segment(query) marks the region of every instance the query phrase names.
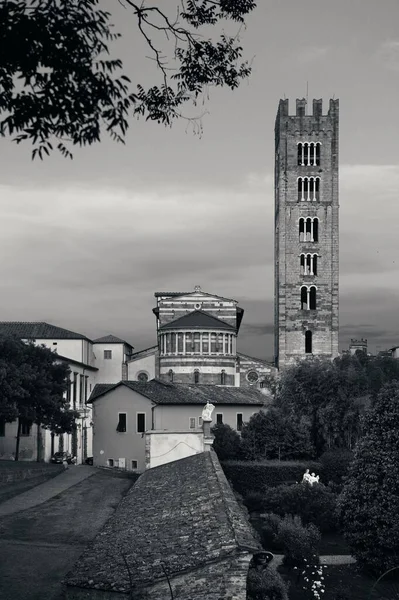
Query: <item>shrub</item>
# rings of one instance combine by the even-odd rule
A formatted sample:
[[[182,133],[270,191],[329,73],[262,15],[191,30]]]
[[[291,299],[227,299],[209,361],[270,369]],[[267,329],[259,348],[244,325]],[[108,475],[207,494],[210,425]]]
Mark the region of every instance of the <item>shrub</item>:
[[[262,502],[264,510],[282,516],[289,514],[301,516],[302,521],[306,524],[313,524],[320,529],[323,533],[337,529],[338,525],[336,514],[336,495],[331,492],[322,484],[314,484],[313,486],[303,483],[290,486],[284,485],[266,490]]]
[[[346,449],[336,449],[334,450],[330,450],[321,455],[320,459],[321,467],[321,478],[326,483],[332,482],[332,483],[340,485],[343,483],[343,479],[347,474],[349,466],[353,459],[353,452]]]
[[[264,507],[264,495],[259,492],[249,492],[244,498],[243,502],[247,509],[248,509],[249,513],[254,512],[262,512]]]
[[[252,568],[248,570],[247,587],[248,600],[288,600],[288,595],[287,588],[280,574],[271,566],[267,566],[266,568],[259,570]]]
[[[218,456],[219,460],[238,459],[241,457],[241,443],[239,434],[228,425],[226,424],[217,424],[211,429],[211,433],[214,435],[213,448]]]
[[[284,483],[301,481],[303,474],[307,468],[315,472],[320,472],[321,468],[321,464],[317,462],[283,461],[265,461],[261,462],[251,461],[223,461],[222,466],[226,476],[231,482],[235,490],[245,497],[251,492],[259,492],[263,493],[266,488],[274,487]]]
[[[265,550],[273,552],[280,552],[283,550],[283,546],[281,542],[278,537],[278,529],[282,519],[279,516],[272,513],[269,513],[262,516],[262,526],[260,534],[261,540],[262,545]]]
[[[363,424],[363,434],[356,447],[353,460],[350,465],[342,493],[338,500],[338,509],[345,537],[358,563],[372,571],[375,575],[379,575],[391,568],[396,567],[399,563],[399,463],[398,459],[399,437],[399,381],[394,381],[381,389],[370,410],[366,413]]]
[[[315,565],[319,563],[319,547],[321,539],[320,531],[312,524],[304,526],[299,516],[286,515],[281,521],[278,527],[277,536],[283,547],[284,557],[283,564],[290,567],[294,566],[299,567],[304,565],[306,561],[311,562]]]

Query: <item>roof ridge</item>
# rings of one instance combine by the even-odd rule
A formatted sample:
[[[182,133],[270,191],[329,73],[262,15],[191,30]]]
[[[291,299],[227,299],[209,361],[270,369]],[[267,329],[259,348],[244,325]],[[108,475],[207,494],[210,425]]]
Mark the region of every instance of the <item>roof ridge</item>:
[[[210,452],[206,452],[212,465],[216,477],[220,492],[220,496],[224,505],[227,519],[231,528],[233,537],[236,543],[236,548],[240,550],[248,550],[256,553],[260,548],[255,544],[247,543],[245,532],[251,539],[249,528],[243,512],[236,499],[230,485],[214,450],[210,448]],[[241,519],[241,525],[245,527],[246,531],[239,531],[236,523]],[[233,508],[237,511],[235,516]]]

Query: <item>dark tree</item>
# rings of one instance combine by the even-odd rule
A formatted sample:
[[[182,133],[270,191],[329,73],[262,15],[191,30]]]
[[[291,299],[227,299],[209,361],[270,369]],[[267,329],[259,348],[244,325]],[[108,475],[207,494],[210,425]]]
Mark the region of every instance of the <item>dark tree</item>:
[[[283,460],[307,458],[312,457],[314,451],[310,439],[308,430],[306,426],[300,423],[292,423],[291,419],[285,415],[282,411],[274,407],[272,407],[266,411],[261,411],[252,416],[248,423],[245,424],[241,433],[241,447],[243,455],[249,460],[270,459],[276,459]]]
[[[362,436],[356,447],[353,460],[350,464],[342,493],[339,498],[338,506],[343,532],[358,563],[379,575],[399,564],[399,463],[398,459],[399,437],[399,381],[393,381],[382,388],[372,407],[365,416]]]
[[[242,26],[245,18],[257,5],[251,0],[182,0],[178,2],[165,2],[162,7],[125,0],[118,0],[126,11],[126,19],[132,18],[132,34],[143,37],[161,79],[147,90],[138,83],[134,86],[124,71],[122,60],[110,57],[110,45],[121,35],[113,31],[110,13],[100,9],[98,0],[4,0],[0,6],[0,135],[11,136],[18,143],[29,139],[34,146],[32,157],[51,153],[54,142],[62,155],[72,157],[69,146],[92,144],[99,141],[104,130],[116,141],[123,142],[128,126],[128,116],[142,117],[168,125],[183,115],[181,109],[188,102],[196,103],[213,86],[227,86],[234,90],[251,72],[248,62],[241,62],[242,50],[237,35],[230,36],[222,34],[212,40],[202,34],[202,28],[216,27],[224,21],[232,21]],[[188,119],[196,127],[201,129],[200,117]]]
[[[227,424],[216,424],[211,430],[211,432],[214,436],[213,447],[220,461],[221,460],[232,460],[240,458],[240,437],[238,433]]]

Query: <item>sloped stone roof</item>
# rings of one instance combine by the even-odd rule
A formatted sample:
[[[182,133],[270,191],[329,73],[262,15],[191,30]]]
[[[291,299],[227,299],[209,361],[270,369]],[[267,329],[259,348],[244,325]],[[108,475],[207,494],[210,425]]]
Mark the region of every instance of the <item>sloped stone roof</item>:
[[[265,404],[265,396],[258,390],[254,388],[245,387],[235,387],[210,385],[170,383],[154,379],[147,382],[135,381],[122,381],[116,384],[96,384],[89,398],[88,402],[90,403],[121,385],[123,385],[136,392],[148,398],[157,404],[178,404],[183,405],[198,404],[205,405],[207,401],[217,404],[225,404],[252,405],[261,406]]]
[[[203,595],[197,598],[218,598],[222,596],[221,589],[215,589],[215,579],[206,580],[199,570],[207,565],[234,559],[241,554],[261,551],[260,544],[256,541],[246,516],[237,502],[215,454],[212,450],[148,470],[136,482],[103,529],[97,536],[66,578],[67,588],[73,586],[89,590],[128,592],[130,586],[129,575],[122,554],[128,564],[135,598],[141,598],[140,592],[165,579],[162,563],[170,579],[185,573],[184,598],[191,598],[190,585],[197,587],[200,580]],[[209,587],[211,594],[204,593]]]
[[[235,327],[223,321],[204,311],[196,310],[173,321],[167,323],[158,329],[162,331],[170,329],[206,329],[236,331]]]
[[[94,343],[98,343],[117,344],[125,344],[133,348],[133,346],[126,341],[118,337],[111,334],[93,340]]]
[[[90,341],[85,335],[43,322],[19,322],[7,321],[5,322],[0,322],[0,333],[4,333],[16,335],[22,339],[82,339]]]

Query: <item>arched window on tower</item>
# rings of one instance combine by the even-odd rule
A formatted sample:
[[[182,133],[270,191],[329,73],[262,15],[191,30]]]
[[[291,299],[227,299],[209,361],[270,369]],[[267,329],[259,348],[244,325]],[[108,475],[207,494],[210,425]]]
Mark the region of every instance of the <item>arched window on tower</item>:
[[[309,330],[308,329],[305,333],[305,353],[307,354],[311,354],[313,350],[312,349],[312,332]]]
[[[306,269],[305,254],[301,254],[300,257],[300,269],[301,275],[305,275],[306,273]]]
[[[200,370],[196,369],[194,371],[194,383],[197,384],[199,383],[199,371]]]
[[[318,218],[314,218],[313,221],[313,242],[318,242],[319,240],[319,220]]]
[[[307,286],[302,286],[301,289],[301,309],[304,310],[308,310],[308,290]]]
[[[300,242],[304,242],[305,240],[305,220],[304,218],[300,218],[299,221],[299,240]]]
[[[311,286],[309,290],[309,306],[310,310],[316,310],[316,288],[315,286]]]
[[[171,368],[168,372],[169,380],[169,382],[173,382],[174,373],[172,369]]]

